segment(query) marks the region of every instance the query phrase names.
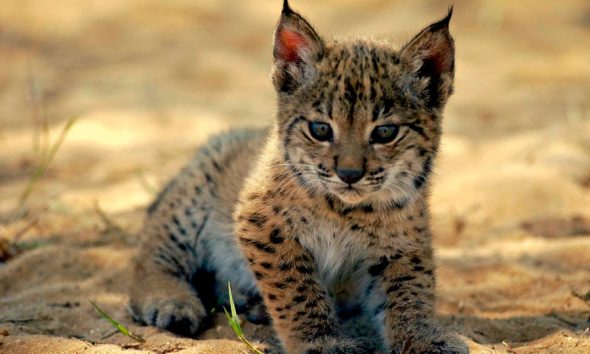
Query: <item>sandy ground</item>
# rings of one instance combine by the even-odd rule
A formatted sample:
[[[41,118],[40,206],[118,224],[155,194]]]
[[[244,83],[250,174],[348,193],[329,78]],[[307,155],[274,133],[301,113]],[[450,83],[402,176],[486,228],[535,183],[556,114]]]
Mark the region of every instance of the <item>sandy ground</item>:
[[[8,260],[0,265],[0,353],[241,353],[246,351],[219,313],[213,327],[196,340],[133,324],[125,309],[129,270],[145,208],[168,177],[174,174],[207,136],[230,127],[269,124],[274,112],[274,95],[268,79],[272,32],[281,1],[116,0],[1,0],[0,9],[0,257]],[[474,353],[590,353],[590,42],[590,3],[584,0],[556,1],[456,1],[452,28],[457,44],[456,93],[447,108],[441,160],[437,164],[432,202],[438,261],[438,309],[442,322],[462,333]],[[292,6],[306,14],[322,34],[335,35],[369,34],[402,42],[430,22],[445,14],[447,4],[439,1],[292,1]],[[71,118],[78,118],[52,163],[34,188],[22,218],[10,218],[44,152]],[[147,341],[141,345],[118,333],[94,311],[88,300],[92,300]],[[245,334],[262,349],[273,346],[272,329],[244,323]]]

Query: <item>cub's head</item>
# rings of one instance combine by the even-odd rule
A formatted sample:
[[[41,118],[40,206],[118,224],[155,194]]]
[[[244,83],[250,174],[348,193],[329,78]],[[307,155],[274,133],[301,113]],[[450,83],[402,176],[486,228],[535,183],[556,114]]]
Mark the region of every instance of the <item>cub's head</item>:
[[[368,40],[326,41],[320,37],[305,19],[291,9],[286,0],[274,37],[273,66],[272,79],[278,94],[278,127],[286,161],[291,170],[310,191],[339,199],[346,204],[372,204],[394,206],[407,203],[425,187],[441,134],[441,112],[453,89],[454,67],[454,45],[448,27],[452,11],[443,19],[427,27],[398,51],[389,45]]]

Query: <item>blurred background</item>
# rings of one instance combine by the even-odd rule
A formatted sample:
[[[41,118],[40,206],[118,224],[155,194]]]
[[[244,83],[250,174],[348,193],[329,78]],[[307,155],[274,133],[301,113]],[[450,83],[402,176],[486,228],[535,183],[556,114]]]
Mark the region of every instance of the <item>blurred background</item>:
[[[95,317],[92,309],[52,308],[49,303],[93,296],[124,319],[125,284],[144,209],[156,193],[210,135],[233,127],[269,125],[273,120],[275,97],[270,80],[272,34],[282,6],[280,0],[99,0],[1,0],[0,9],[0,260],[0,313],[10,313],[10,318],[34,317],[36,329],[0,319],[0,329],[12,335],[37,334],[106,341],[95,328],[110,328],[98,319],[81,323],[76,312]],[[450,28],[456,42],[456,91],[446,108],[441,157],[438,161],[432,199],[433,220],[439,263],[439,310],[445,322],[465,335],[474,350],[521,352],[590,350],[588,331],[590,321],[590,2],[583,0],[553,1],[457,0]],[[292,7],[303,14],[324,38],[366,36],[390,40],[400,46],[427,25],[445,16],[449,2],[431,0],[403,1],[291,0]]]

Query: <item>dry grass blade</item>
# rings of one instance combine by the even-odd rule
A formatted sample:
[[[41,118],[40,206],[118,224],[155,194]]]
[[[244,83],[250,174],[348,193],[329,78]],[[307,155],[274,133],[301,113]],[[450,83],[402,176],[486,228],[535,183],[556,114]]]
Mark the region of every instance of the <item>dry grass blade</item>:
[[[124,326],[115,320],[111,317],[103,310],[93,302],[89,300],[88,300],[92,305],[99,313],[100,315],[110,323],[120,332],[126,336],[138,342],[142,343],[146,342],[144,341],[146,340],[139,336],[134,334],[131,332]]]
[[[25,235],[30,229],[36,226],[39,222],[39,217],[35,217],[13,236],[13,241],[12,241],[14,245],[18,244],[18,243]]]
[[[37,184],[38,180],[45,175],[46,171],[64,142],[69,131],[73,126],[77,120],[77,118],[71,118],[66,123],[60,134],[55,141],[47,150],[42,152],[35,167],[26,187],[20,196],[19,201],[10,219],[16,220],[22,217],[25,212],[27,203],[29,198]]]
[[[100,206],[99,202],[95,199],[94,205],[94,209],[98,216],[104,224],[106,229],[103,231],[107,233],[112,232],[127,237],[131,236],[126,230],[114,221],[104,212]]]
[[[584,339],[584,337],[588,336],[588,335],[590,332],[590,328],[586,328],[579,336],[574,347],[578,347],[578,346]]]
[[[29,230],[37,225],[39,221],[38,216],[29,222],[11,237],[5,236],[5,232],[0,227],[0,262],[5,262],[16,256],[22,252],[22,250],[18,244],[20,241],[26,234]]]

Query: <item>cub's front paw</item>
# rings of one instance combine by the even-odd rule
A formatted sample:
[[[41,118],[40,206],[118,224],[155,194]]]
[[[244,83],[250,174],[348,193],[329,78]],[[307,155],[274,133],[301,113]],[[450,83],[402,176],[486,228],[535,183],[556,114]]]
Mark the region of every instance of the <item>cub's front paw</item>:
[[[330,337],[328,338],[323,338],[315,341],[310,344],[303,353],[306,354],[367,354],[371,353],[369,347],[363,343],[355,340],[344,338],[338,338]]]
[[[155,299],[148,301],[144,306],[142,319],[146,324],[156,326],[160,328],[165,329],[183,336],[193,336],[203,329],[207,327],[209,323],[209,318],[205,309],[201,302],[195,298],[189,298],[185,299]]]

